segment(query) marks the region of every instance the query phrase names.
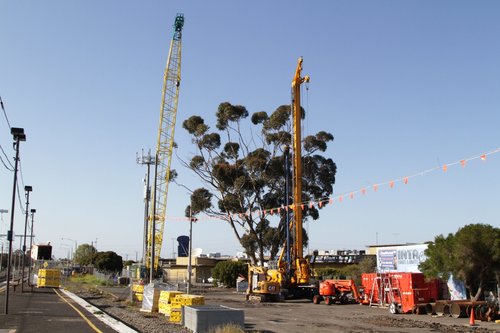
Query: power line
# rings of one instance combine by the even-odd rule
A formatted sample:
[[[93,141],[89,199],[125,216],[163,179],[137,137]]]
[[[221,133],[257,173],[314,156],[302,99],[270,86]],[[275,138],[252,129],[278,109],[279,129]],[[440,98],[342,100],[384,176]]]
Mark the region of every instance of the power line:
[[[14,170],[14,168],[3,148],[0,144],[0,149],[5,157],[7,161],[10,166],[10,168],[8,167],[2,157],[0,155],[0,160],[7,170],[12,171]],[[9,127],[10,130],[11,126],[6,112],[4,106],[2,99],[0,95],[0,105],[3,111],[4,116]]]
[[[0,160],[1,162],[7,170],[12,172],[13,171],[15,170],[9,168],[5,163],[2,157],[0,155]]]
[[[0,149],[5,157],[11,168],[10,168],[6,165],[5,164],[1,155],[0,156],[0,160],[2,160],[2,162],[9,171],[13,171],[14,169],[14,167],[10,161],[9,158],[5,152],[2,146],[0,144]]]
[[[22,202],[22,198],[21,200],[20,194],[19,183],[16,183],[17,189],[17,193],[19,204],[19,208],[22,214],[23,214],[24,216],[25,212],[23,209],[24,204]]]
[[[7,123],[9,127],[10,130],[11,126],[5,110],[2,98],[1,97],[0,95],[0,105],[2,109]]]
[[[20,171],[21,181],[24,189],[25,185],[23,175],[21,161],[21,159],[19,159],[19,173]]]

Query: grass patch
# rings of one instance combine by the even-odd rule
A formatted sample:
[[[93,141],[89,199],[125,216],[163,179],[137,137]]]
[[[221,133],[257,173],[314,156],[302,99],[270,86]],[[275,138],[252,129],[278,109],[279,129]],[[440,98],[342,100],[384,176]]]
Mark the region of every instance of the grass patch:
[[[95,285],[99,285],[104,286],[108,284],[107,281],[98,278],[93,275],[87,274],[85,275],[75,276],[70,278],[69,281],[75,283],[84,284]]]
[[[114,285],[106,280],[100,279],[90,274],[85,275],[81,275],[69,277],[66,281],[62,281],[63,287],[72,292],[86,291],[90,291],[95,292],[96,287],[99,286]]]
[[[230,323],[232,324],[227,324],[220,326],[218,326],[214,328],[209,331],[211,333],[244,333],[244,330],[238,325],[234,324]]]

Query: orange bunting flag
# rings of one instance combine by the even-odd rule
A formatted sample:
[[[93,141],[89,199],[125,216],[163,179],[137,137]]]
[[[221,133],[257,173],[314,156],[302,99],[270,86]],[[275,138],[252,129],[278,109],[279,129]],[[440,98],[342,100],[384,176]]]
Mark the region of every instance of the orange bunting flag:
[[[361,192],[364,196],[366,194],[366,190],[367,189],[363,188],[362,187]]]
[[[321,208],[323,204],[323,202],[321,201],[318,202],[318,207],[320,207]]]
[[[460,163],[462,167],[465,167],[466,163],[466,160],[461,160]]]
[[[374,184],[376,185],[373,185],[373,190],[376,192],[378,188],[378,184]]]
[[[442,167],[444,172],[448,171],[447,170],[447,165],[446,164],[442,166],[444,167]]]
[[[390,188],[393,188],[394,186],[394,181],[390,181],[389,186],[390,184]]]
[[[354,198],[354,194],[352,191],[350,194],[350,198],[353,199]]]
[[[481,160],[484,161],[486,160],[486,155],[484,154],[480,156]]]
[[[404,184],[408,184],[408,177],[405,177],[403,181],[404,181]]]

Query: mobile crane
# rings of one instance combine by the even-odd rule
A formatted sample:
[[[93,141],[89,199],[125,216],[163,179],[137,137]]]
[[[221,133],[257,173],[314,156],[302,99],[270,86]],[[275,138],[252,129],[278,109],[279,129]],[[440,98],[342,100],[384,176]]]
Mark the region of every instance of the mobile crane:
[[[146,266],[149,270],[150,279],[154,278],[158,265],[162,245],[165,219],[168,189],[168,185],[171,175],[170,168],[174,145],[174,133],[176,120],[179,90],[180,85],[182,30],[184,23],[184,14],[177,14],[174,23],[174,29],[164,76],[157,143],[156,156],[154,187],[148,222],[148,240],[146,256]]]
[[[301,76],[303,58],[301,56],[298,61],[292,83],[292,107],[293,131],[293,174],[292,178],[293,188],[293,202],[291,206],[293,213],[293,218],[287,226],[287,233],[292,232],[293,236],[293,241],[288,237],[281,251],[276,267],[268,267],[249,265],[248,276],[249,286],[247,290],[247,299],[256,299],[262,301],[277,301],[288,296],[298,297],[305,296],[312,298],[318,291],[317,285],[311,284],[311,267],[307,259],[303,257],[302,224],[302,160],[301,118],[300,87],[302,83],[309,82],[309,76]],[[288,149],[285,149],[285,160],[288,160]]]

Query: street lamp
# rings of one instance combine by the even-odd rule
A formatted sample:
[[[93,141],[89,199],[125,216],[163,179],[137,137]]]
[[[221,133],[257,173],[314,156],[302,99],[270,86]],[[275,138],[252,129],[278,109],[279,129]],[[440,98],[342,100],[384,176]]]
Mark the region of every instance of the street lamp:
[[[3,270],[3,253],[4,255],[3,248],[3,241],[1,241],[1,247],[0,264],[0,271]],[[1,222],[2,221],[3,223],[3,215],[4,213],[8,213],[8,210],[4,209],[0,209]]]
[[[66,238],[62,237],[64,238],[61,238],[61,240],[66,240],[73,241],[75,244],[73,258],[73,266],[76,266],[76,254],[78,246],[77,241],[72,239]]]
[[[188,257],[189,255],[188,262],[188,279],[187,290],[187,294],[190,294],[191,289],[192,269],[192,223],[197,221],[197,218],[193,217],[192,213],[191,206],[189,206],[189,223],[190,221],[189,230],[189,242]]]
[[[31,288],[31,280],[32,256],[32,251],[33,229],[34,213],[36,213],[36,209],[31,209],[31,219],[30,238],[30,262],[28,274],[28,284]]]
[[[22,250],[23,254],[21,268],[21,293],[25,292],[24,291],[24,269],[25,265],[26,245],[26,240],[27,228],[29,212],[28,210],[29,204],[29,195],[32,190],[32,186],[25,185],[26,199],[25,219],[24,234],[24,240]]]
[[[72,260],[73,248],[73,246],[68,244],[65,244],[61,243],[60,247],[68,249],[67,258],[66,264],[67,263]]]
[[[11,215],[10,228],[7,232],[7,238],[9,242],[9,247],[7,267],[6,285],[5,298],[5,305],[4,314],[7,315],[8,313],[9,297],[9,292],[11,273],[12,244],[13,238],[14,219],[15,205],[16,190],[17,182],[17,176],[19,157],[19,146],[21,141],[26,141],[26,136],[23,128],[11,128],[11,134],[13,135],[14,145],[16,151],[14,173],[13,189],[12,198]]]

